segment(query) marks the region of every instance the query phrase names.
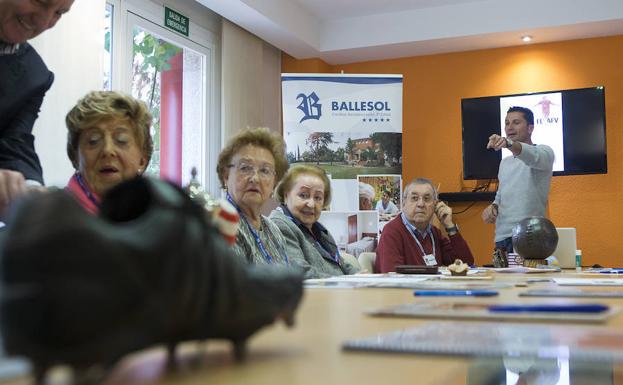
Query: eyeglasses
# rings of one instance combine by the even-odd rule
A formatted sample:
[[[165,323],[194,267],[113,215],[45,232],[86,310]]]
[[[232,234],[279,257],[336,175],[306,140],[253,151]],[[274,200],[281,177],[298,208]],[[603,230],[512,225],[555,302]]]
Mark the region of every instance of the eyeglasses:
[[[260,179],[266,180],[270,179],[275,176],[276,173],[273,167],[266,165],[264,165],[257,167],[249,163],[240,162],[242,163],[228,165],[228,167],[235,167],[238,174],[244,177],[252,177],[257,172]]]
[[[412,195],[407,199],[412,202],[418,202],[420,199],[420,197],[425,204],[429,204],[433,202],[434,201],[434,197],[430,195],[426,195],[420,196],[416,195]]]

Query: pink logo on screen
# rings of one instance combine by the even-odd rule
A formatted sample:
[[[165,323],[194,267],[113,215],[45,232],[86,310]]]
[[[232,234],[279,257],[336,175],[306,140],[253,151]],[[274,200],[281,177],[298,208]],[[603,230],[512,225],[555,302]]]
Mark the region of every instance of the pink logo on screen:
[[[535,106],[540,106],[542,118],[535,119],[535,124],[545,124],[558,123],[560,117],[550,117],[551,106],[557,104],[549,100],[545,94],[541,101],[537,102]]]
[[[550,111],[550,106],[556,104],[546,98],[548,97],[547,96],[543,96],[542,100],[536,104],[541,106],[542,113],[543,117],[547,119],[549,117]]]

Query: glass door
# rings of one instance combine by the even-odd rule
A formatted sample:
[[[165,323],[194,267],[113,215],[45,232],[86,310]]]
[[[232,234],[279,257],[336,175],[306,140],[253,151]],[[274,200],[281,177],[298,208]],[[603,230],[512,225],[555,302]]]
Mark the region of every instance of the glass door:
[[[147,104],[153,116],[152,135],[154,146],[154,151],[147,173],[181,184],[188,184],[193,166],[197,168],[200,181],[205,184],[208,174],[213,170],[207,170],[206,158],[209,121],[210,94],[206,91],[210,88],[210,78],[205,75],[210,73],[211,54],[210,50],[128,11],[127,28],[127,53],[129,57],[130,72],[127,78],[131,79],[129,92]]]

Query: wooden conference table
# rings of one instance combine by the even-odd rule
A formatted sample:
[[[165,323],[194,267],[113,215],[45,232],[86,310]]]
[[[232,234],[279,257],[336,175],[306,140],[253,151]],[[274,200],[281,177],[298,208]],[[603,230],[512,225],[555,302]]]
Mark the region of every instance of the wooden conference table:
[[[178,371],[167,371],[164,348],[155,348],[128,356],[113,371],[105,384],[243,384],[247,385],[276,384],[393,384],[466,384],[469,370],[475,360],[467,357],[348,352],[341,351],[341,343],[345,340],[437,321],[432,319],[381,318],[366,316],[364,310],[413,301],[412,289],[338,289],[316,288],[306,290],[297,314],[295,328],[289,329],[280,324],[263,329],[250,340],[246,362],[238,363],[233,360],[229,343],[214,341],[203,345],[195,342],[184,344],[178,357]],[[566,299],[517,297],[518,293],[527,288],[514,286],[500,290],[500,296],[483,299],[454,297],[456,301],[535,302],[570,301]],[[557,276],[574,277],[575,273],[564,272],[551,274],[494,274],[495,282],[521,283],[531,278]],[[623,330],[623,314],[618,314],[600,327]],[[611,365],[613,384],[623,384],[623,364]],[[573,299],[579,302],[599,302],[622,306],[623,299],[587,299]],[[556,286],[552,283],[532,283],[529,288],[544,288]],[[28,384],[32,379],[24,378],[3,383],[10,384]],[[601,288],[602,289],[623,291],[623,287]],[[432,301],[436,298],[423,298]]]

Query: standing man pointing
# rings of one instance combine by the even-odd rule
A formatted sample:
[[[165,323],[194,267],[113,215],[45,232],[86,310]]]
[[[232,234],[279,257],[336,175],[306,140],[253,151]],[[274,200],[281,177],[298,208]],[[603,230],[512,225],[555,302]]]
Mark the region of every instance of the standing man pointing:
[[[485,223],[496,223],[495,240],[496,248],[503,248],[508,252],[512,252],[512,230],[515,224],[528,216],[544,216],[550,187],[554,160],[554,153],[551,147],[544,145],[536,145],[532,143],[531,136],[534,129],[534,116],[531,110],[526,107],[509,107],[505,121],[505,128],[506,138],[496,134],[490,136],[486,148],[498,151],[505,147],[510,150],[513,156],[506,157],[501,161],[498,174],[499,186],[494,202],[483,211],[482,218]]]

